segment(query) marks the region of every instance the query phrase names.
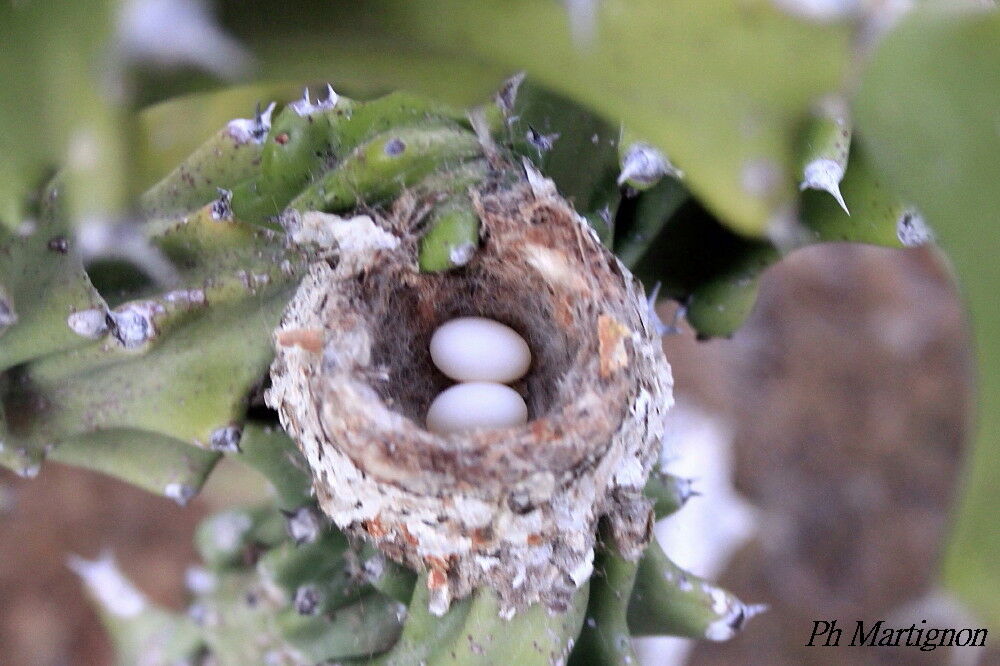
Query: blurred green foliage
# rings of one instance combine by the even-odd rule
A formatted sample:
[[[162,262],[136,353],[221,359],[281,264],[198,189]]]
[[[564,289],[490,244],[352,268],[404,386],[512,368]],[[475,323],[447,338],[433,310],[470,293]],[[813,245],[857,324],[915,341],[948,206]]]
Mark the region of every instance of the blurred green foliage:
[[[960,286],[970,307],[976,347],[979,401],[975,446],[969,459],[964,497],[956,511],[956,532],[947,553],[945,576],[948,583],[995,622],[1000,621],[1000,599],[994,591],[1000,586],[1000,535],[996,509],[1000,502],[1000,309],[995,298],[1000,282],[1000,265],[996,256],[1000,248],[1000,14],[993,12],[944,13],[932,8],[908,16],[883,42],[867,68],[856,103],[858,119],[879,172],[928,216],[957,269]]]

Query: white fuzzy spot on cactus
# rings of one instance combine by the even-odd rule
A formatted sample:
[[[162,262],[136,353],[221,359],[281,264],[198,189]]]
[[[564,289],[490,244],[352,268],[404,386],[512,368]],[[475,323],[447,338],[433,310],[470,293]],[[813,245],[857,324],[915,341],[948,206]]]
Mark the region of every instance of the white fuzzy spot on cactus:
[[[234,553],[240,546],[243,535],[252,527],[252,520],[248,515],[240,511],[231,511],[218,514],[210,518],[208,532],[216,549],[225,553]]]
[[[679,179],[683,178],[683,172],[675,167],[663,153],[652,145],[642,142],[638,142],[631,145],[621,160],[621,170],[617,181],[619,186],[627,184],[638,189],[647,189],[657,183],[667,174]]]
[[[933,232],[930,228],[921,214],[916,209],[910,208],[903,212],[897,222],[897,236],[902,244],[907,247],[914,247],[924,245],[935,240]]]
[[[210,437],[210,445],[212,450],[230,453],[236,453],[240,452],[240,442],[242,435],[242,428],[237,425],[230,425],[214,430]]]
[[[254,143],[259,144],[263,142],[271,127],[272,114],[276,107],[276,103],[272,102],[252,119],[246,119],[240,118],[231,120],[227,125],[227,131],[236,143]]]
[[[381,579],[384,574],[385,568],[385,558],[380,554],[376,554],[361,563],[361,571],[366,581],[373,583]]]
[[[37,477],[41,469],[41,465],[38,463],[31,463],[17,468],[15,471],[20,477],[27,479],[33,479]]]
[[[67,324],[72,331],[78,335],[90,339],[99,339],[105,335],[108,331],[107,314],[104,310],[95,308],[72,313],[67,319]]]
[[[323,596],[320,590],[314,584],[306,584],[297,588],[294,595],[293,606],[298,614],[306,616],[311,616],[317,613],[323,600]]]
[[[132,60],[149,62],[162,66],[194,65],[227,79],[239,78],[248,72],[253,60],[251,55],[245,48],[219,28],[211,15],[205,2],[198,0],[128,0],[122,4],[118,19],[118,36],[119,46],[124,56]]]
[[[143,594],[124,576],[117,566],[111,553],[105,550],[96,560],[89,560],[77,555],[70,555],[66,563],[82,580],[88,591],[106,612],[117,617],[130,618],[137,616],[147,608],[147,601]]]
[[[286,526],[289,536],[299,545],[316,542],[323,527],[321,519],[316,510],[310,506],[303,506],[290,513],[286,513]]]
[[[172,303],[196,305],[204,305],[206,302],[205,292],[201,289],[184,289],[167,292],[163,297],[163,300],[168,303]]]
[[[19,318],[14,308],[12,301],[6,295],[0,286],[0,332],[16,323]]]
[[[218,579],[216,575],[205,568],[200,566],[189,566],[185,572],[185,587],[192,593],[198,595],[210,593],[216,589],[218,583]]]
[[[714,641],[725,641],[730,639],[739,632],[749,619],[768,610],[768,606],[764,604],[750,605],[744,604],[721,590],[713,589],[712,595],[713,601],[713,611],[726,613],[720,619],[710,624],[705,633],[705,638]],[[721,609],[716,606],[722,605]]]
[[[462,266],[468,263],[474,255],[477,246],[473,243],[467,242],[454,246],[449,252],[449,261],[455,266]]]
[[[804,166],[803,173],[803,178],[800,184],[800,190],[811,189],[820,190],[830,193],[846,214],[851,215],[840,191],[840,185],[845,173],[844,165],[837,160],[824,158],[811,161]]]
[[[136,301],[123,305],[108,313],[111,334],[127,349],[132,349],[143,345],[157,335],[154,318],[165,312],[164,307],[155,301]]]
[[[167,497],[173,500],[182,506],[186,505],[194,496],[198,491],[190,485],[174,482],[168,484],[164,487],[163,494]]]

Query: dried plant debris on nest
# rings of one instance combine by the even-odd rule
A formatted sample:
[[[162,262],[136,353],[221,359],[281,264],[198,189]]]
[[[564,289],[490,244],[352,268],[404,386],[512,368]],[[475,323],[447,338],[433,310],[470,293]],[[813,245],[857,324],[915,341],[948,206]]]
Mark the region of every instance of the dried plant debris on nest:
[[[291,302],[275,335],[277,352],[268,399],[308,459],[320,505],[339,527],[374,543],[391,558],[428,573],[432,612],[444,613],[452,601],[483,585],[494,589],[507,616],[539,601],[558,611],[591,575],[596,522],[606,516],[622,552],[636,559],[651,535],[652,512],[641,491],[659,449],[664,413],[672,403],[672,379],[640,285],[556,191],[551,182],[530,171],[516,178],[487,182],[470,192],[482,224],[482,245],[465,267],[441,273],[420,273],[417,264],[417,206],[405,196],[388,212],[345,218],[316,212],[291,213],[284,222],[298,242],[325,247]],[[428,345],[433,330],[453,317],[483,315],[513,327],[526,339],[533,353],[532,370],[513,387],[526,398],[530,421],[522,426],[438,436],[422,427],[429,403],[450,381],[432,365]]]

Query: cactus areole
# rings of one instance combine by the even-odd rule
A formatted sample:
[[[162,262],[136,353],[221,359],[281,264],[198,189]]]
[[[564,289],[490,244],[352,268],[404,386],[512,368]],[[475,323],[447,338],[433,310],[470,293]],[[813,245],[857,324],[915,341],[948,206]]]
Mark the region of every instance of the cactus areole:
[[[507,617],[537,602],[560,611],[591,574],[597,521],[605,517],[624,555],[637,559],[650,537],[653,513],[642,490],[659,449],[665,411],[672,402],[672,379],[639,282],[599,241],[588,225],[538,172],[484,145],[491,166],[466,190],[480,228],[478,247],[458,267],[436,272],[421,272],[419,254],[427,207],[421,198],[407,191],[386,207],[342,217],[317,211],[288,209],[281,220],[295,243],[312,248],[316,257],[275,334],[276,355],[267,399],[308,459],[320,508],[343,530],[371,541],[390,558],[427,573],[431,612],[440,613],[479,586],[493,588]],[[487,317],[512,327],[529,343],[532,361],[529,372],[511,385],[526,399],[529,420],[525,425],[438,435],[423,426],[430,401],[452,382],[433,365],[428,342],[442,323],[461,316]]]

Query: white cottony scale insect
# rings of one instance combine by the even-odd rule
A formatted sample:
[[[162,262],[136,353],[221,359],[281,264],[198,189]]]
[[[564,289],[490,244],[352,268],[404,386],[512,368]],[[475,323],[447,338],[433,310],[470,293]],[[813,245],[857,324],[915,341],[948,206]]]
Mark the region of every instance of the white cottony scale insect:
[[[439,327],[432,336],[430,343],[430,351],[433,362],[442,373],[457,381],[470,381],[507,383],[517,380],[526,374],[531,363],[531,353],[525,340],[512,328],[490,319],[481,317],[460,317],[447,322]]]
[[[440,393],[434,400],[429,408],[426,421],[428,430],[440,434],[455,433],[480,428],[500,428],[521,425],[527,422],[527,407],[522,397],[510,387],[495,382],[468,382],[454,385]]]

